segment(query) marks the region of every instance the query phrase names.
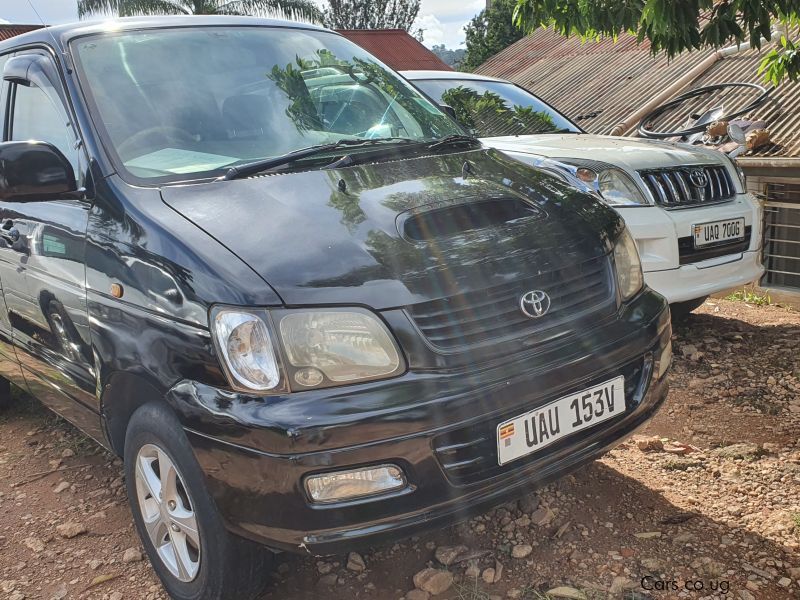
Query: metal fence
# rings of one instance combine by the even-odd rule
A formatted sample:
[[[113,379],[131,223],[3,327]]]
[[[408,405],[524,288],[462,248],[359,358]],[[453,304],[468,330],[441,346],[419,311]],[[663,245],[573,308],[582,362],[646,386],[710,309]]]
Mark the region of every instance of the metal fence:
[[[768,182],[765,186],[766,204],[765,202],[764,259],[766,272],[761,281],[762,287],[771,287],[790,288],[800,291],[800,183],[788,183]]]

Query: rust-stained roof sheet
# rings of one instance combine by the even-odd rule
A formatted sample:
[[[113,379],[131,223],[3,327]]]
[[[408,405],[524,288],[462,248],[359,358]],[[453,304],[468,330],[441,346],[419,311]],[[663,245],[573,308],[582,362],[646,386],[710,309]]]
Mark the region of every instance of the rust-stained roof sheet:
[[[451,67],[445,63],[415,38],[402,29],[386,29],[384,30],[337,30],[340,34],[362,47],[395,70],[441,70],[452,71]]]
[[[10,24],[0,24],[0,41],[3,41],[24,33],[38,29],[42,27],[41,25],[32,25]]]
[[[709,56],[711,52],[685,53],[670,61],[663,54],[653,58],[647,43],[637,44],[634,36],[624,35],[616,42],[609,40],[583,42],[578,38],[565,38],[550,29],[540,29],[491,58],[477,69],[476,73],[508,79],[528,89],[559,109],[591,133],[608,134],[616,124],[626,118]],[[774,143],[755,151],[758,156],[781,157],[800,156],[800,83],[785,81],[771,95],[771,101],[742,118],[766,120]],[[705,72],[686,85],[676,96],[697,87],[729,82],[747,82],[763,84],[757,70],[765,51],[748,50],[719,60]],[[721,99],[727,112],[749,102],[754,96],[748,92],[737,98],[730,93]],[[681,125],[686,116],[684,112],[679,119],[676,114],[673,125]]]

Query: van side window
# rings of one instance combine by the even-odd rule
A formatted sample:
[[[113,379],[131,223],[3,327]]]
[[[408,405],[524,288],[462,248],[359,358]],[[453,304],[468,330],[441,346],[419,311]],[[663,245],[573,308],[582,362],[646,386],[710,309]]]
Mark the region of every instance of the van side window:
[[[34,140],[48,142],[57,147],[67,158],[71,163],[78,174],[78,152],[75,147],[75,139],[65,108],[58,102],[54,101],[52,97],[39,87],[32,84],[28,86],[15,85],[10,135],[12,141]]]

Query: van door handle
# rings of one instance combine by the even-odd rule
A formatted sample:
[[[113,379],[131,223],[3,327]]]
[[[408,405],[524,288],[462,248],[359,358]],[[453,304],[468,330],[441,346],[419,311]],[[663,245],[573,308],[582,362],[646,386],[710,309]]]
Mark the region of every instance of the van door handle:
[[[13,244],[17,242],[20,238],[20,233],[18,229],[14,226],[13,221],[9,219],[5,221],[0,229],[0,237]]]

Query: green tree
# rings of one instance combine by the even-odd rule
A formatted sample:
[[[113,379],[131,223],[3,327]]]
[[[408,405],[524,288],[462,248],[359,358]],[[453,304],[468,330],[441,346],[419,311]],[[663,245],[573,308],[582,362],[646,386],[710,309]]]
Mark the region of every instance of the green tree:
[[[615,38],[624,31],[636,34],[640,42],[648,39],[654,55],[663,52],[672,58],[682,52],[706,48],[715,49],[748,41],[755,48],[762,48],[762,38],[771,41],[777,31],[795,31],[800,22],[800,3],[794,0],[516,0],[514,22],[523,32],[529,33],[541,26],[552,27],[565,36],[576,34],[586,39],[608,37]],[[800,75],[800,52],[791,34],[778,34],[779,44],[764,57],[760,69],[768,81],[776,84],[786,77],[796,81]]]
[[[410,32],[419,12],[420,6],[420,0],[328,0],[328,7],[324,12],[324,22],[327,27],[334,29],[402,29]]]
[[[523,37],[525,33],[513,25],[513,16],[516,0],[493,0],[488,9],[483,10],[470,21],[465,27],[466,39],[466,53],[459,67],[461,71],[472,71],[491,57]]]
[[[96,14],[114,14],[120,16],[159,15],[243,15],[274,16],[318,22],[322,21],[322,12],[312,0],[78,0],[78,13],[80,18]]]
[[[449,49],[443,44],[431,46],[431,51],[439,57],[445,63],[452,67],[458,68],[463,60],[466,52],[466,50],[462,48],[454,49]]]

